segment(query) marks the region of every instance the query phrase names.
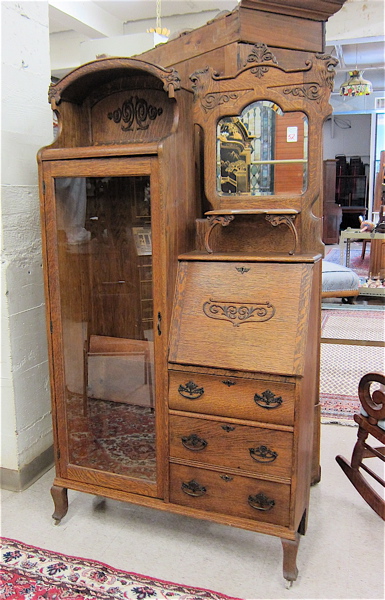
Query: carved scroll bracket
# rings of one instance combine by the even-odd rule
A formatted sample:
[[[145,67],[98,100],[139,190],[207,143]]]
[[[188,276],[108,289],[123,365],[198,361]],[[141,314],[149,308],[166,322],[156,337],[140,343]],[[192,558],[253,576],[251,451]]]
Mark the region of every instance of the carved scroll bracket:
[[[204,242],[205,248],[208,253],[214,253],[210,246],[209,242],[210,236],[212,231],[216,225],[220,224],[224,227],[229,225],[233,221],[235,217],[232,215],[214,215],[208,217],[210,227],[206,233]]]
[[[291,231],[294,237],[294,244],[293,249],[289,251],[289,255],[294,255],[296,251],[298,243],[298,234],[294,223],[296,215],[275,215],[267,214],[265,218],[274,227],[278,226],[282,224],[286,225]]]

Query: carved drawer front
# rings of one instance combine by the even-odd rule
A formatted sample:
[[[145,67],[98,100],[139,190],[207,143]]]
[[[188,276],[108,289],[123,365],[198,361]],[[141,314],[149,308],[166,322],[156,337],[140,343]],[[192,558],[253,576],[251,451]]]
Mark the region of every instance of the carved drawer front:
[[[292,425],[294,421],[294,406],[295,384],[287,383],[280,383],[264,380],[256,380],[179,371],[169,371],[169,408],[179,410],[242,419],[279,424]]]
[[[257,474],[270,474],[290,478],[291,476],[293,434],[292,433],[201,419],[170,415],[170,457],[197,461],[209,465],[215,465],[248,471]]]
[[[235,475],[219,471],[213,471],[182,465],[170,464],[170,502],[193,508],[266,522],[285,526],[289,526],[290,485]]]
[[[312,282],[312,264],[295,264],[186,261],[180,263],[174,311],[170,335],[170,348],[169,359],[171,363],[184,364],[252,372],[262,372],[284,375],[304,375],[305,351],[309,321],[309,307]]]

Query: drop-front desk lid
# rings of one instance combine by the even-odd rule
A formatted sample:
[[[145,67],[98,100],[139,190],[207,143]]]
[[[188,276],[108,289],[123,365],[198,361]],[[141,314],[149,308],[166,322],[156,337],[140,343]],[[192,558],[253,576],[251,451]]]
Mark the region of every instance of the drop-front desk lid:
[[[171,329],[169,361],[173,363],[286,375],[303,375],[306,343],[309,325],[309,313],[314,266],[314,261],[282,263],[276,262],[220,261],[210,258],[210,260],[180,260]]]

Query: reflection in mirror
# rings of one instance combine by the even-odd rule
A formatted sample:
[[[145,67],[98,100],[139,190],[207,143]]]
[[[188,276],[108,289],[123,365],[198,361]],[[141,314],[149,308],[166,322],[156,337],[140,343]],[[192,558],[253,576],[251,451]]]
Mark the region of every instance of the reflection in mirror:
[[[219,120],[217,127],[217,192],[222,196],[250,195],[255,196],[301,194],[307,189],[308,157],[308,121],[306,115],[301,112],[284,113],[276,104],[268,101],[259,101],[247,106],[240,116],[225,117]]]
[[[56,178],[55,183],[57,213],[60,296],[63,328],[64,372],[66,391],[65,403],[70,464],[76,465],[148,481],[155,481],[156,462],[155,439],[153,333],[153,308],[150,176],[136,176],[132,177],[120,177]]]

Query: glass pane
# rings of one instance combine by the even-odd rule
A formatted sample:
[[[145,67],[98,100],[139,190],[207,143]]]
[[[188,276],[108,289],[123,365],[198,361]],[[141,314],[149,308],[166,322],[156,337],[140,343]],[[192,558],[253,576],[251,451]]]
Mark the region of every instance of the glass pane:
[[[71,464],[151,481],[155,481],[155,437],[153,331],[153,305],[150,176],[83,178],[56,178],[55,183],[57,206],[59,269],[63,332],[68,442]]]
[[[242,195],[255,196],[301,194],[307,187],[308,135],[308,124],[306,115],[300,112],[284,113],[277,105],[267,101],[259,101],[246,107],[241,115],[222,118],[218,123],[217,130],[217,191],[221,196]]]

